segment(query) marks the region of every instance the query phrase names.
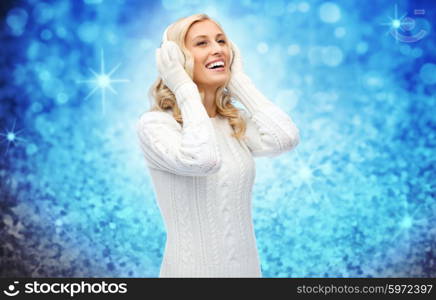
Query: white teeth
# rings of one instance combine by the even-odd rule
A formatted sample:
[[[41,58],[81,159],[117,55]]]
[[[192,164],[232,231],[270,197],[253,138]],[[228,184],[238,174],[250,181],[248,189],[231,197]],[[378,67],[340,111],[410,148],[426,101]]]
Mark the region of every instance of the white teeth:
[[[209,70],[210,69],[214,67],[215,66],[224,66],[224,62],[223,61],[220,61],[213,63],[206,66]]]

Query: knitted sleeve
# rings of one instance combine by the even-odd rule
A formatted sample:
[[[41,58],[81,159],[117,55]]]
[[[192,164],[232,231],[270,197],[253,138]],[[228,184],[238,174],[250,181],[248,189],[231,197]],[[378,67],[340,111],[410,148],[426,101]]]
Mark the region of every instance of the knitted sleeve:
[[[241,116],[246,120],[247,124],[245,139],[247,145],[254,157],[263,156],[274,157],[291,150],[297,146],[300,141],[299,130],[289,115],[268,99],[257,89],[248,76],[242,74],[230,82],[229,86],[234,94],[247,109],[248,113],[244,110],[241,110]]]
[[[176,95],[183,119],[183,127],[171,116],[165,112],[157,111],[151,111],[143,113],[137,123],[137,132],[139,139],[141,148],[147,164],[151,168],[159,169],[179,175],[190,176],[205,176],[215,173],[220,169],[221,163],[221,159],[213,125],[202,103],[201,98],[196,85],[192,83],[183,86],[177,90]]]

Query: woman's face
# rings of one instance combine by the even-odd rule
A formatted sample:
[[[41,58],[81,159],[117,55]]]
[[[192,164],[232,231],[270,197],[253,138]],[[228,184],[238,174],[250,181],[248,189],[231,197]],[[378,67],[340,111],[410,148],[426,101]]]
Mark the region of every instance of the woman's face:
[[[214,22],[209,20],[204,20],[194,23],[189,29],[185,38],[185,46],[190,51],[194,58],[194,78],[193,80],[199,88],[216,88],[224,84],[230,75],[229,61],[230,55],[230,47],[226,37],[224,34]],[[224,62],[224,67],[221,67],[213,69],[208,68],[210,63],[216,60],[220,60]]]

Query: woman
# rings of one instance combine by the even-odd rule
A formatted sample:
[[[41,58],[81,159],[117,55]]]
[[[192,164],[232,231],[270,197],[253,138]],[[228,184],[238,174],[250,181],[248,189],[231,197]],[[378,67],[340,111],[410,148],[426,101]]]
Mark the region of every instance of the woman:
[[[137,130],[141,145],[154,185],[158,203],[167,231],[167,240],[159,277],[262,277],[251,213],[252,189],[255,177],[255,163],[253,157],[262,156],[273,157],[292,149],[299,143],[299,131],[289,116],[257,90],[243,70],[239,49],[226,36],[220,25],[204,14],[197,14],[179,20],[166,29],[161,47],[155,53],[160,76],[150,91],[154,104],[151,110],[142,114],[138,122]],[[231,102],[232,97],[241,102],[247,110],[238,109]]]

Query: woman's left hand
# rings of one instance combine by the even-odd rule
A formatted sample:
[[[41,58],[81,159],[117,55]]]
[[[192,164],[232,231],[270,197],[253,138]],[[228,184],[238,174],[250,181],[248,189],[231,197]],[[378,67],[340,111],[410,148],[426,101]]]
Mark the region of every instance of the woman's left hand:
[[[243,69],[243,65],[241,53],[239,49],[236,45],[236,44],[231,41],[229,42],[231,43],[233,50],[233,61],[230,68],[231,72],[231,77],[227,86],[227,88],[231,93],[236,94],[236,90],[239,85],[234,83],[235,82],[249,78],[248,77],[246,73],[245,73]]]
[[[233,41],[230,41],[233,49],[233,61],[231,65],[231,71],[233,75],[238,75],[238,73],[243,73],[243,66],[242,59],[239,48],[237,46]]]

